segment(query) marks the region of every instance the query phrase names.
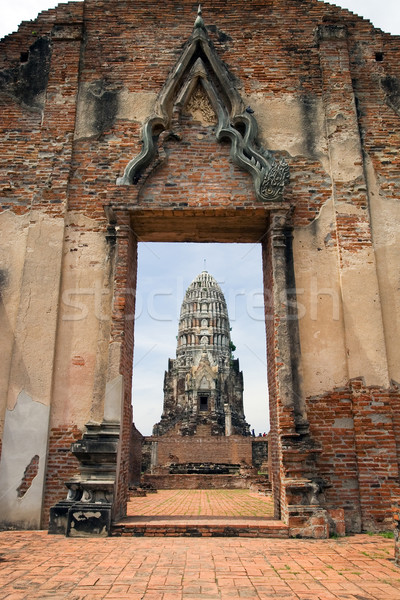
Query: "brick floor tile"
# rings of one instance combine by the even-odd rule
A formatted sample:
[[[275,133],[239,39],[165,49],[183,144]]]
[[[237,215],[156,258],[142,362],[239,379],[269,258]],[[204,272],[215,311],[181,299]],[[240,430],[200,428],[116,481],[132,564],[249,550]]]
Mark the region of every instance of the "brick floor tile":
[[[69,539],[48,535],[44,532],[0,532],[0,600],[114,600],[190,600],[225,600],[245,597],[274,600],[400,600],[400,571],[393,563],[393,542],[378,536],[355,536],[338,540],[267,540],[244,538],[201,539],[189,538],[151,538]]]

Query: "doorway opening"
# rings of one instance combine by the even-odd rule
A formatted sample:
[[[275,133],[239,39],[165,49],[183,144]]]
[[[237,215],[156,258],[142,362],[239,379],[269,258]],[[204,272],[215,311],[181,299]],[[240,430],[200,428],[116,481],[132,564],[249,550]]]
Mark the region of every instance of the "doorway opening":
[[[187,289],[191,282],[200,272],[205,270],[213,276],[220,286],[226,300],[230,322],[231,336],[230,349],[232,361],[239,359],[244,378],[244,410],[246,419],[249,424],[249,436],[256,441],[264,441],[269,429],[266,346],[261,244],[199,243],[146,243],[138,243],[138,271],[136,301],[134,361],[132,402],[135,428],[146,438],[152,436],[154,426],[159,420],[163,409],[164,375],[170,360],[175,359],[178,344],[188,342],[185,335],[178,338],[178,327],[181,305]],[[233,515],[240,511],[236,503],[253,504],[254,516],[262,509],[264,516],[272,516],[272,503],[259,502],[257,495],[244,490],[232,490],[232,500],[225,499],[229,492],[226,488],[222,504],[216,490],[202,490],[182,492],[195,513],[200,515],[205,506],[204,495],[208,497],[208,505],[213,504],[219,516],[228,516],[227,512]],[[146,511],[160,513],[156,498],[150,499],[134,498],[128,505],[128,515],[140,513],[140,506]],[[200,381],[197,404],[200,415],[210,412],[212,405],[210,394],[203,391]],[[169,497],[161,502],[167,513],[172,510],[172,503],[181,497],[181,491],[177,488],[159,493],[159,498],[165,494]],[[157,442],[149,450],[150,461],[157,457]],[[202,317],[199,321],[199,333],[210,323]],[[267,471],[266,460],[256,473],[261,475]],[[172,464],[182,458],[171,453],[170,459]],[[208,469],[208,463],[217,462],[219,457],[215,455],[203,468]],[[148,469],[150,465],[142,464],[142,470]],[[240,462],[240,451],[235,457]],[[187,437],[182,443],[191,441]],[[227,472],[233,469],[227,465]]]
[[[138,243],[138,269],[135,320],[135,334],[132,401],[135,427],[145,436],[151,435],[153,426],[159,419],[162,411],[164,374],[168,366],[168,360],[175,358],[177,347],[178,326],[181,306],[186,290],[194,278],[205,268],[217,281],[226,299],[231,329],[231,339],[235,348],[232,352],[233,356],[239,359],[244,378],[244,406],[246,418],[256,435],[269,431],[266,345],[261,248],[261,244],[145,243]]]
[[[199,410],[203,412],[209,411],[207,410],[209,409],[208,402],[208,396],[200,396],[199,399]]]

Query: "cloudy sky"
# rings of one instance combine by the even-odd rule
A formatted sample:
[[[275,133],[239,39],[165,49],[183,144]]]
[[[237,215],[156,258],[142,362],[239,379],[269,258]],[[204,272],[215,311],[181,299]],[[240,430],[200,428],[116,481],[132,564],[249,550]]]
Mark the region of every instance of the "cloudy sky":
[[[147,435],[151,432],[152,426],[161,416],[163,378],[168,359],[175,357],[178,320],[180,307],[186,288],[203,268],[205,259],[207,269],[219,282],[227,300],[232,329],[232,339],[237,348],[235,355],[239,359],[245,382],[245,411],[248,422],[259,432],[268,431],[265,332],[262,304],[261,250],[259,245],[219,244],[139,244],[139,271],[137,297],[138,316],[136,322],[136,336],[134,366],[134,420],[140,431]],[[377,27],[394,34],[400,34],[400,0],[343,0],[339,2],[331,2],[369,19]],[[0,38],[16,30],[21,21],[34,19],[40,11],[56,6],[57,2],[42,0],[13,0],[6,5],[4,0],[0,24]]]

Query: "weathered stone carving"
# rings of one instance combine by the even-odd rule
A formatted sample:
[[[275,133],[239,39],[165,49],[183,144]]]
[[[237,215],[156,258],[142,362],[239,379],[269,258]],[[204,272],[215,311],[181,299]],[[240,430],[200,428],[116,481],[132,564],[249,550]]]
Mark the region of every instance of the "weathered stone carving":
[[[260,187],[260,194],[265,201],[272,200],[278,200],[282,197],[285,185],[289,180],[289,168],[287,163],[283,159],[279,162],[274,162],[262,181]]]
[[[195,117],[199,116],[202,123],[206,125],[211,125],[216,123],[217,119],[216,115],[206,94],[202,86],[198,85],[193,92],[188,101],[186,107],[186,111],[190,113]]]
[[[80,473],[65,484],[68,489],[67,498],[51,508],[50,513],[49,533],[78,537],[84,537],[88,535],[108,536],[110,532],[114,491],[119,432],[118,424],[102,422],[102,424],[90,423],[86,425],[87,431],[80,440],[72,444],[71,450],[80,462]]]
[[[217,122],[215,133],[217,141],[229,140],[231,144],[231,157],[235,164],[252,175],[256,193],[258,200],[265,202],[282,200],[284,185],[289,181],[289,168],[284,159],[276,161],[273,152],[260,148],[257,143],[257,124],[250,107],[246,108],[239,94],[234,86],[232,78],[211,44],[199,9],[193,32],[187,46],[167,80],[159,95],[152,115],[147,120],[142,130],[143,142],[142,152],[129,162],[122,177],[117,179],[118,185],[129,185],[138,183],[144,171],[158,154],[160,135],[163,131],[176,137],[175,127],[181,112],[185,107],[189,110],[198,109],[208,124]]]

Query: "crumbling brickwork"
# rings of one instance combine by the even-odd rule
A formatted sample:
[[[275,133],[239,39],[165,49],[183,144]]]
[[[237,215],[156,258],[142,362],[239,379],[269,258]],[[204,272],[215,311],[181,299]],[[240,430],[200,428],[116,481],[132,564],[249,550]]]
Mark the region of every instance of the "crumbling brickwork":
[[[26,494],[38,472],[39,456],[35,455],[32,459],[27,467],[26,467],[23,478],[20,484],[17,489],[18,498],[22,498]]]
[[[158,437],[154,436],[146,438],[147,443],[155,443],[157,455],[157,466],[164,467],[172,463],[180,464],[201,462],[210,463],[216,463],[239,464],[244,463],[248,465],[252,465],[252,440],[251,436],[238,436],[233,436],[186,437],[176,436],[166,436]]]
[[[49,509],[58,502],[66,497],[66,493],[65,482],[73,476],[77,471],[79,467],[78,460],[71,454],[71,444],[82,438],[82,431],[73,426],[64,428],[60,427],[51,429],[49,439],[49,455],[46,473],[46,482],[45,501],[43,507],[43,525],[47,526],[49,519]]]

